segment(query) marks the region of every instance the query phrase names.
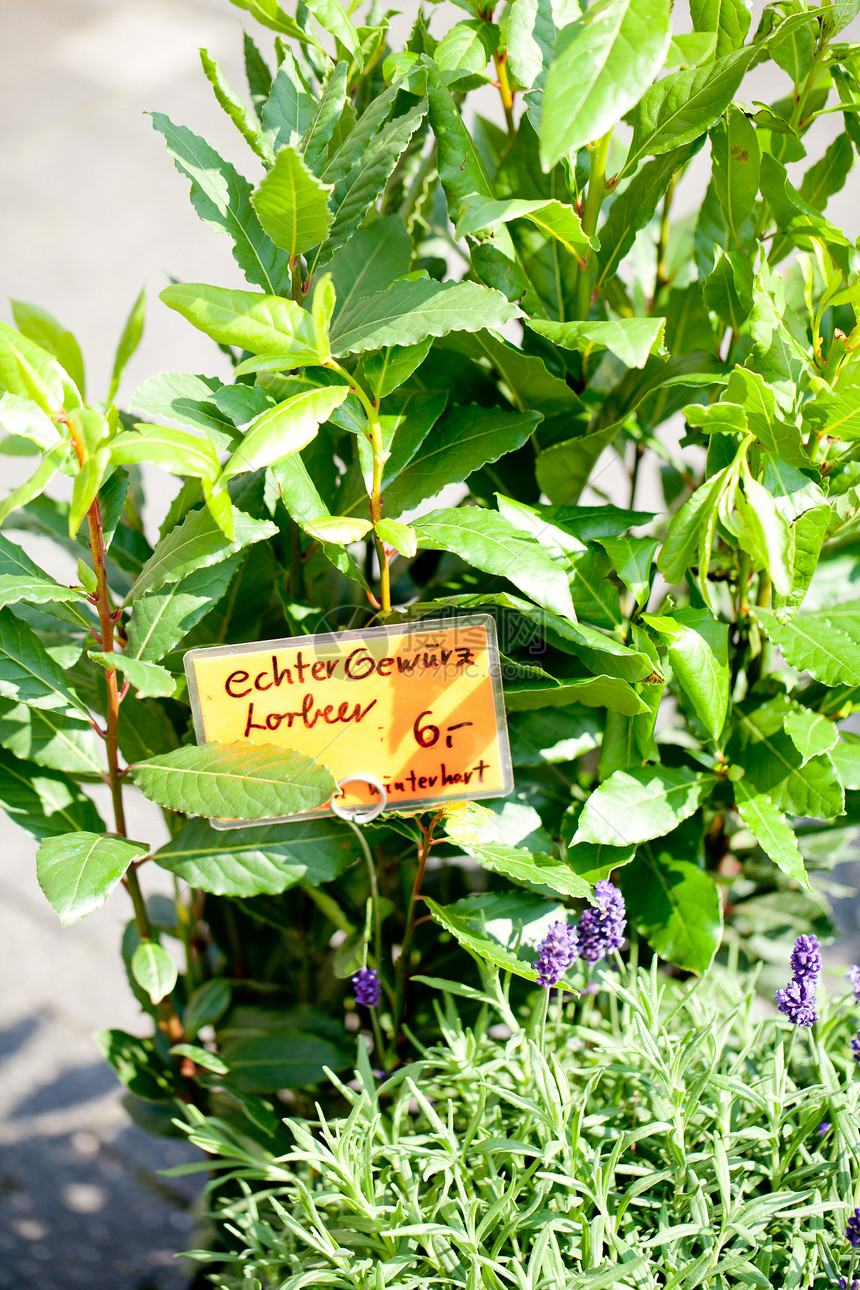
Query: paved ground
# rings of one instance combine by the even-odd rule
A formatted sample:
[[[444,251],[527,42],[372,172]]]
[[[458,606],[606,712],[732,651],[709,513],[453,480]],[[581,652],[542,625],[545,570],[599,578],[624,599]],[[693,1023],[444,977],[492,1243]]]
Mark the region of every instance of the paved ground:
[[[143,377],[173,366],[210,373],[219,370],[210,345],[154,298],[172,272],[187,279],[241,285],[226,242],[200,224],[186,200],[186,182],[176,174],[143,111],[159,109],[208,137],[225,154],[246,166],[247,154],[214,104],[199,70],[195,49],[205,44],[239,84],[240,20],[225,0],[6,0],[0,7],[0,120],[4,177],[0,229],[0,302],[11,296],[46,306],[78,334],[87,357],[91,390],[97,394],[107,386],[116,337],[143,282],[148,279],[150,312],[145,339],[123,385],[127,397]],[[90,1036],[108,1025],[136,1029],[136,1008],[117,970],[118,942],[127,913],[121,892],[106,908],[73,928],[62,930],[34,881],[32,841],[12,824],[2,826],[0,945],[0,1290],[134,1290],[180,1290],[188,1275],[172,1254],[192,1242],[194,1183],[159,1180],[157,1171],[190,1156],[183,1144],[151,1139],[128,1123],[117,1086]],[[841,915],[854,940],[833,953],[848,960],[860,942],[856,901],[845,900]],[[846,197],[831,213],[852,227],[857,218]]]

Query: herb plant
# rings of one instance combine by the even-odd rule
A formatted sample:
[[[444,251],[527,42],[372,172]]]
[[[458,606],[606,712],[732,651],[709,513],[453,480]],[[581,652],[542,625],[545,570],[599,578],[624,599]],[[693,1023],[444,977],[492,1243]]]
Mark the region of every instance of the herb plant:
[[[860,510],[858,288],[854,243],[823,212],[849,174],[860,137],[857,47],[839,38],[857,3],[769,5],[755,30],[742,0],[690,4],[690,30],[673,36],[664,0],[614,0],[590,7],[517,0],[498,13],[464,3],[467,15],[438,37],[422,10],[401,50],[389,44],[387,15],[315,0],[290,15],[272,0],[234,0],[274,34],[273,50],[244,37],[250,107],[203,50],[203,71],[249,148],[249,180],[186,126],[152,115],[202,221],[229,237],[249,290],[174,281],[160,297],[230,356],[234,379],[170,371],[143,382],[126,413],[114,403],[122,371],[142,328],[142,301],[131,312],[105,402],[88,396],[77,342],[48,312],[23,304],[0,330],[0,413],[7,449],[39,456],[34,474],[0,503],[0,567],[0,802],[38,841],[38,880],[64,923],[84,917],[124,885],[133,909],[122,954],[152,1034],[102,1033],[103,1050],[152,1123],[166,1124],[177,1095],[206,1109],[226,1062],[235,1097],[303,1089],[350,1062],[348,977],[380,982],[376,1059],[392,1069],[436,1028],[423,975],[478,982],[468,951],[529,983],[547,927],[613,875],[638,938],[681,972],[702,972],[719,951],[777,958],[797,933],[827,933],[826,874],[856,824],[860,741],[844,728],[860,683],[860,601],[851,598]],[[403,817],[390,812],[362,830],[335,818],[215,831],[209,817],[265,820],[322,806],[336,787],[328,769],[285,746],[194,742],[181,658],[189,648],[478,611],[497,618],[517,788],[508,801]],[[133,792],[160,806],[171,838],[164,846],[127,837],[124,802]],[[176,492],[158,535],[143,530],[144,465],[177,477]],[[74,585],[30,558],[21,543],[35,533],[78,562]],[[705,196],[694,216],[674,216],[693,163],[710,169]],[[784,73],[785,95],[769,106],[755,101],[756,68],[768,59]],[[146,870],[154,864],[177,877],[177,901],[146,898]],[[504,126],[473,110],[476,91],[499,95]],[[659,466],[663,500],[646,497],[642,468]],[[605,494],[605,462],[622,463],[624,482]],[[843,128],[815,155],[817,121]],[[105,780],[111,800],[105,819],[89,790]]]

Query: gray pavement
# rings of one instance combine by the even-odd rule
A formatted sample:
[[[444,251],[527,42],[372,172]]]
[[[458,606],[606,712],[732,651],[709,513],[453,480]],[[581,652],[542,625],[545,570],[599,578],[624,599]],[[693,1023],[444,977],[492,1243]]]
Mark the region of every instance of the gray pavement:
[[[146,336],[122,386],[126,401],[141,379],[168,368],[217,374],[220,360],[210,344],[155,298],[168,276],[242,286],[228,243],[198,221],[187,200],[187,182],[176,173],[144,110],[160,110],[197,131],[250,173],[247,152],[214,102],[197,64],[196,46],[207,45],[237,86],[241,83],[241,15],[221,0],[0,0],[0,120],[3,186],[0,207],[0,317],[12,321],[5,300],[11,296],[47,307],[78,335],[87,359],[91,393],[98,397],[106,390],[116,341],[126,313],[145,280],[150,293]],[[129,911],[121,891],[102,910],[72,928],[62,929],[35,882],[32,839],[4,819],[0,857],[0,1182],[0,1290],[133,1290],[181,1290],[189,1272],[172,1254],[193,1244],[195,1181],[159,1179],[158,1171],[194,1155],[184,1143],[150,1138],[128,1122],[119,1089],[90,1036],[101,1027],[138,1028],[137,1010],[118,965],[119,938]],[[841,918],[852,939],[832,950],[834,960],[856,957],[860,943],[857,902],[841,901]],[[859,213],[847,194],[833,203],[832,218],[845,221],[854,237]],[[137,816],[137,836],[152,836],[152,817]],[[435,28],[446,21],[436,6]],[[146,874],[148,894],[157,876]]]

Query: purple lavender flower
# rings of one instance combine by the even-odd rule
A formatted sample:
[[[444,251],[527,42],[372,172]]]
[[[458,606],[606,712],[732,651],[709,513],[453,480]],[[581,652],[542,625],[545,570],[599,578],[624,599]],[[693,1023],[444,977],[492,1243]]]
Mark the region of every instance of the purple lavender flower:
[[[854,992],[855,1002],[860,1003],[860,965],[852,964],[845,976],[851,982]]]
[[[839,1290],[860,1290],[860,1280],[855,1279],[851,1283],[850,1288],[848,1281],[844,1276],[840,1276],[838,1284]]]
[[[578,938],[576,928],[571,927],[566,921],[558,920],[551,925],[546,936],[538,948],[538,957],[533,965],[536,971],[538,984],[546,988],[554,986],[561,978],[576,956]]]
[[[815,982],[794,978],[785,989],[777,990],[775,998],[779,1010],[795,1025],[810,1028],[818,1018],[816,1002]]]
[[[860,1029],[858,1029],[856,1038],[850,1041],[850,1046],[854,1055],[856,1063],[860,1066]]]
[[[775,997],[778,1009],[785,1014],[794,1025],[811,1027],[817,1019],[816,992],[818,974],[821,969],[820,945],[816,937],[812,935],[797,937],[790,960],[793,974],[792,979],[785,989],[778,990]]]
[[[381,997],[381,985],[379,975],[376,970],[363,967],[352,977],[352,982],[356,1004],[368,1007],[377,1007]]]
[[[855,1208],[846,1226],[845,1236],[855,1250],[860,1244],[860,1208]]]
[[[831,1130],[831,1122],[823,1121],[819,1123],[817,1130],[819,1136],[823,1138]]]
[[[595,905],[586,909],[581,916],[578,927],[579,943],[579,957],[589,962],[596,962],[611,951],[619,948],[623,942],[626,923],[626,910],[622,894],[608,879],[597,883],[595,889]]]
[[[806,936],[802,935],[796,939],[793,951],[790,958],[790,964],[793,975],[796,979],[803,979],[810,976],[816,976],[821,972],[822,964],[820,949],[820,943],[815,935]]]

